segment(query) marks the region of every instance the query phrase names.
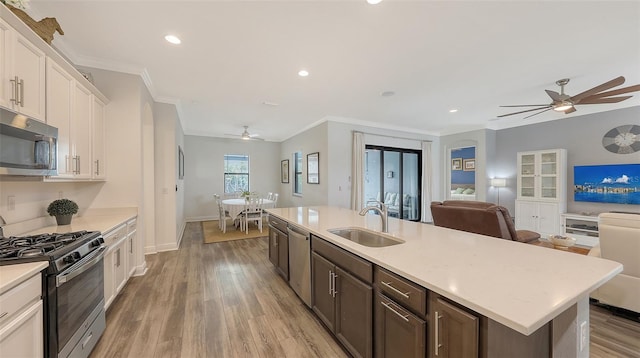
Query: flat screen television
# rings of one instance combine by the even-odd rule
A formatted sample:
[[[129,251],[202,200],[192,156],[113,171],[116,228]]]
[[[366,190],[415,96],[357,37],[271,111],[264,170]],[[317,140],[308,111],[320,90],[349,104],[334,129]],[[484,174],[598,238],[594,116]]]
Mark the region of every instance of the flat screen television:
[[[617,164],[613,165],[602,165],[574,166],[574,201],[640,205],[640,164]]]

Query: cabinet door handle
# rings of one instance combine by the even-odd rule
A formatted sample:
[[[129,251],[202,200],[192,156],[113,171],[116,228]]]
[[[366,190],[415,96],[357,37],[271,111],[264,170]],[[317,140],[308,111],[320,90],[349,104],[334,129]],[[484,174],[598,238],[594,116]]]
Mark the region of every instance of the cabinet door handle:
[[[332,295],[333,276],[333,273],[330,269],[329,271],[329,295]]]
[[[21,79],[18,83],[19,91],[19,93],[20,95],[17,103],[22,107],[24,107],[24,80]]]
[[[439,333],[439,327],[440,323],[439,321],[441,317],[443,316],[439,315],[438,311],[435,311],[435,337],[434,341],[435,341],[434,347],[435,351],[435,356],[439,356],[439,348],[443,346],[440,344]]]
[[[99,159],[95,161],[96,165],[96,170],[95,175],[99,175],[100,174],[99,165]]]
[[[15,76],[14,79],[11,79],[10,82],[12,82],[12,97],[10,100],[10,101],[16,103],[14,104],[19,104],[19,93],[18,84],[19,80],[18,76]]]
[[[335,297],[338,292],[336,290],[336,279],[338,276],[337,274],[333,273],[333,292],[332,297],[335,298]]]
[[[386,283],[388,282],[381,281],[382,285],[386,286],[387,287],[398,294],[407,299],[411,298],[409,296],[410,292],[402,293],[404,292],[400,291],[394,287],[393,287],[391,282]]]
[[[381,304],[398,316],[404,320],[404,321],[409,322],[409,318],[408,320],[409,315],[402,315],[402,314],[391,307],[391,303],[386,303],[381,301]]]
[[[77,158],[76,164],[77,170],[77,174],[80,174],[80,156],[75,157]]]

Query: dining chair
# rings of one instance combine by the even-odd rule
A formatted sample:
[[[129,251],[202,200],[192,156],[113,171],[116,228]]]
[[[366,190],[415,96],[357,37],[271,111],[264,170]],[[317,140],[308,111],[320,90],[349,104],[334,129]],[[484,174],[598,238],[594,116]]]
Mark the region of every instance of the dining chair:
[[[263,213],[262,211],[263,199],[256,195],[250,195],[246,197],[246,201],[244,211],[242,212],[241,225],[244,230],[248,235],[248,226],[250,221],[255,221],[261,233],[262,233],[262,229]]]
[[[227,220],[230,219],[234,219],[229,215],[229,211],[225,210],[219,195],[218,194],[214,194],[214,198],[218,207],[219,215],[219,221],[218,219],[219,229],[224,233],[226,233],[226,228]]]
[[[272,198],[273,202],[272,207],[274,208],[278,206],[276,205],[278,200],[279,195],[278,193],[274,193]]]
[[[273,195],[275,195],[271,192],[268,192],[267,196],[266,197],[267,200],[273,200]]]

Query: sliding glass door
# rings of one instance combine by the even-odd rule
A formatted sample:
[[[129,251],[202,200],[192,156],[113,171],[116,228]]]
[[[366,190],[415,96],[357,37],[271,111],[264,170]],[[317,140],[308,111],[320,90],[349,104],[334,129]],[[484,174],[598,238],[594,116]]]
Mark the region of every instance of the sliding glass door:
[[[421,150],[415,150],[367,145],[365,152],[365,176],[364,180],[365,204],[369,201],[377,200],[385,203],[390,216],[413,221],[420,220],[421,215],[420,211],[421,193],[420,189],[421,177]]]

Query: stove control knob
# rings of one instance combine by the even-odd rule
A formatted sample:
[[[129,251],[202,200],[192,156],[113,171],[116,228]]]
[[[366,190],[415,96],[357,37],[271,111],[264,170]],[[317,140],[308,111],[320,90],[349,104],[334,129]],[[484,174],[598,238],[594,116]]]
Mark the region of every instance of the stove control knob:
[[[71,264],[69,263],[74,263],[76,260],[74,256],[75,255],[69,255],[65,257],[64,256],[63,261],[66,263]]]
[[[99,247],[101,245],[100,240],[95,239],[97,240],[92,241],[90,245],[91,248],[95,247]]]

